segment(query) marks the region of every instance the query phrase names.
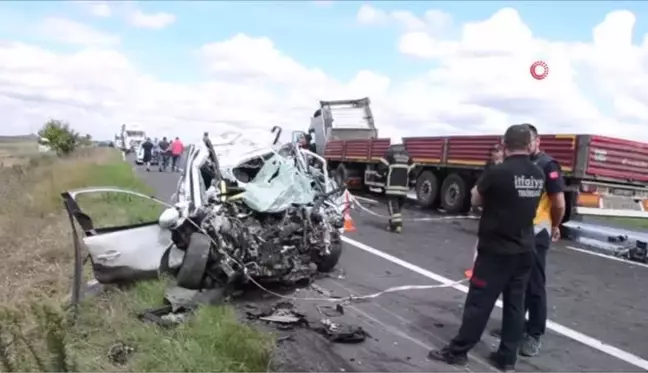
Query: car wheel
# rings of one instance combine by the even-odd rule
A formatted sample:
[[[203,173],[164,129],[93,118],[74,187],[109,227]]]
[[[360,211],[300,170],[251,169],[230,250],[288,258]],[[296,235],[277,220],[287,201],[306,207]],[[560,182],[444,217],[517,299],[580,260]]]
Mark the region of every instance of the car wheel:
[[[329,254],[325,256],[321,257],[317,264],[318,271],[326,273],[331,272],[336,266],[341,256],[342,252],[342,241],[338,241],[332,243],[331,249]]]
[[[186,250],[183,262],[176,276],[176,281],[178,286],[189,289],[197,290],[201,288],[207,265],[211,246],[211,240],[206,235],[198,233],[193,233],[190,237],[189,243]]]

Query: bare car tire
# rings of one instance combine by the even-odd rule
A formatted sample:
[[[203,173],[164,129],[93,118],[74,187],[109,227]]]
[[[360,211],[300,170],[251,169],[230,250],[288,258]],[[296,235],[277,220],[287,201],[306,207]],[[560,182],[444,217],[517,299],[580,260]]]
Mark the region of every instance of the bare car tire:
[[[342,243],[343,242],[339,241],[332,244],[331,250],[329,255],[322,257],[320,261],[318,261],[317,266],[319,272],[327,273],[332,271],[336,266],[341,256],[342,252]]]
[[[190,241],[185,252],[184,260],[176,276],[176,281],[178,286],[188,289],[197,290],[201,288],[206,269],[210,251],[211,242],[209,238],[205,235],[197,233],[193,233],[190,237]]]
[[[455,214],[464,212],[468,204],[468,193],[466,181],[458,174],[454,173],[445,178],[441,188],[441,206],[448,214]]]
[[[433,172],[429,171],[423,171],[417,179],[416,184],[416,191],[417,201],[422,207],[429,208],[433,206],[437,199],[438,191],[438,180],[436,176]]]

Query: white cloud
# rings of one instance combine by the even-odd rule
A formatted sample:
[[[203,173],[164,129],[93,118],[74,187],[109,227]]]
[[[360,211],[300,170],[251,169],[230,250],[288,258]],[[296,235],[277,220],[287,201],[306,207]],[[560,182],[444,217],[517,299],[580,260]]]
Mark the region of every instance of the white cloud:
[[[109,17],[116,14],[124,19],[133,26],[141,28],[156,29],[162,29],[176,22],[176,15],[165,12],[154,12],[148,13],[139,8],[137,1],[119,2],[111,2],[99,0],[77,0],[73,2],[82,5],[90,14],[100,17]]]
[[[380,136],[499,133],[512,123],[527,121],[537,124],[543,132],[567,132],[594,133],[648,140],[644,122],[648,117],[648,55],[645,47],[630,44],[635,16],[625,11],[610,13],[593,31],[593,42],[588,44],[544,40],[536,36],[513,9],[502,9],[487,20],[463,25],[458,39],[441,38],[430,25],[430,19],[444,19],[435,12],[416,18],[427,26],[399,12],[386,13],[375,9],[377,13],[366,12],[362,18],[367,23],[395,21],[404,28],[398,50],[412,57],[430,61],[430,71],[404,82],[367,70],[359,71],[349,82],[335,79],[319,68],[306,66],[280,51],[271,39],[240,34],[229,39],[204,45],[197,51],[203,63],[205,75],[201,83],[187,84],[171,83],[148,75],[117,49],[91,47],[75,53],[59,53],[34,45],[0,42],[0,110],[3,114],[3,132],[22,133],[35,130],[50,117],[68,120],[81,131],[105,138],[112,136],[122,123],[137,124],[156,135],[198,138],[203,131],[214,133],[232,129],[268,129],[274,125],[283,126],[285,131],[306,128],[319,100],[370,96]],[[551,70],[549,77],[542,81],[532,80],[528,66],[535,60],[546,60]],[[76,41],[96,39],[78,33]]]
[[[68,19],[51,17],[45,19],[38,26],[40,33],[47,38],[60,42],[81,45],[102,45],[107,46],[119,44],[121,39],[117,36],[95,30],[88,26]]]
[[[439,10],[433,9],[427,10],[421,18],[409,11],[404,10],[386,11],[376,8],[368,4],[362,4],[358,11],[356,17],[359,23],[367,25],[385,25],[391,23],[399,25],[409,31],[418,31],[425,30],[436,33],[447,28],[452,22],[451,16]]]
[[[169,13],[163,12],[146,13],[139,9],[134,9],[130,11],[127,17],[130,23],[134,26],[143,28],[156,29],[161,29],[166,27],[174,23],[176,19],[175,15]]]
[[[112,14],[112,9],[110,5],[107,1],[94,0],[90,1],[86,0],[76,0],[75,3],[80,4],[87,9],[88,12],[93,15],[99,17],[110,17]]]
[[[387,20],[388,16],[386,12],[382,10],[374,8],[373,6],[367,4],[363,4],[359,9],[357,15],[357,20],[362,24],[374,24],[381,23]]]
[[[475,105],[485,111],[495,110],[506,115],[509,123],[523,120],[536,122],[546,131],[599,133],[619,136],[648,138],[639,120],[648,119],[648,85],[648,67],[645,63],[648,50],[643,46],[631,45],[635,15],[627,11],[611,12],[593,31],[593,43],[589,44],[543,40],[535,36],[514,8],[503,8],[484,21],[464,24],[459,38],[455,40],[442,39],[424,31],[404,32],[399,43],[400,53],[436,62],[441,66],[429,72],[429,81],[455,97],[464,104]],[[541,81],[532,80],[529,71],[530,65],[537,60],[546,61],[550,68],[550,77]]]

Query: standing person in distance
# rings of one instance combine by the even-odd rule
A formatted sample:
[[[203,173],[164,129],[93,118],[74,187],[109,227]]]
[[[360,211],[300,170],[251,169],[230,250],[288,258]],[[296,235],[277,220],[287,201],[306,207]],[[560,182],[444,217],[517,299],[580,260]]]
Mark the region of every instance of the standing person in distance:
[[[504,149],[501,143],[498,143],[491,148],[490,156],[484,167],[483,171],[475,185],[478,185],[481,179],[486,172],[495,165],[502,163],[504,159]],[[480,206],[472,206],[472,212],[478,214],[482,211]]]
[[[545,178],[544,190],[539,203],[534,221],[535,245],[534,265],[530,276],[525,299],[525,309],[528,313],[524,337],[520,347],[520,354],[524,356],[534,356],[538,354],[541,347],[541,338],[544,334],[546,329],[547,313],[546,278],[546,259],[551,243],[560,240],[560,226],[565,213],[565,199],[564,195],[565,183],[559,163],[550,156],[540,150],[540,141],[536,127],[530,124],[524,124],[530,129],[532,136],[531,160],[543,171]]]
[[[167,139],[166,137],[163,137],[161,141],[157,144],[160,150],[160,156],[161,158],[159,167],[159,171],[161,172],[165,172],[168,166],[170,155],[170,144]]]
[[[495,144],[491,149],[490,157],[485,166],[484,172],[491,168],[493,166],[502,163],[504,159],[504,150],[502,145],[500,144]]]
[[[171,150],[172,164],[172,171],[174,172],[178,171],[178,161],[179,159],[182,155],[184,151],[184,146],[182,142],[179,138],[180,137],[176,137],[173,141],[170,146]]]
[[[544,173],[528,158],[532,145],[532,136],[528,126],[514,125],[508,128],[504,136],[505,160],[489,169],[471,192],[471,204],[484,207],[479,224],[477,255],[463,312],[462,323],[457,334],[444,349],[431,351],[427,357],[454,365],[467,365],[468,353],[480,340],[499,295],[503,296],[503,321],[502,336],[498,350],[490,355],[489,359],[494,366],[503,371],[514,370],[524,326],[524,299],[528,278],[534,261],[533,256],[534,232],[533,219],[543,189]]]
[[[145,166],[147,172],[150,171],[150,165],[152,157],[152,153],[153,149],[155,146],[152,142],[150,138],[147,137],[141,146],[143,150],[143,162]]]
[[[401,211],[407,197],[407,193],[409,189],[409,175],[415,166],[411,157],[410,157],[403,144],[396,142],[388,148],[385,154],[380,160],[378,171],[385,176],[385,193],[387,197],[387,201],[389,217],[389,223],[386,230],[398,233],[402,232],[403,221]]]

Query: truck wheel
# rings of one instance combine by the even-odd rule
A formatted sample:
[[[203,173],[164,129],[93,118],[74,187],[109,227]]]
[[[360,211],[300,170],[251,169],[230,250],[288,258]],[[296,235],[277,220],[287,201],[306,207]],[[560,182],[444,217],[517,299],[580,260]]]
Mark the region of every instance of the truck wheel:
[[[416,194],[418,203],[423,207],[429,208],[433,206],[436,201],[438,192],[438,181],[436,176],[433,172],[429,171],[423,171],[417,179],[416,184]]]
[[[193,233],[190,237],[189,243],[185,253],[184,259],[176,276],[177,285],[187,289],[200,290],[208,262],[211,244],[209,237],[199,233]]]
[[[468,190],[465,180],[458,174],[452,174],[445,178],[441,188],[441,206],[447,213],[456,214],[464,211],[467,205]]]

